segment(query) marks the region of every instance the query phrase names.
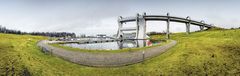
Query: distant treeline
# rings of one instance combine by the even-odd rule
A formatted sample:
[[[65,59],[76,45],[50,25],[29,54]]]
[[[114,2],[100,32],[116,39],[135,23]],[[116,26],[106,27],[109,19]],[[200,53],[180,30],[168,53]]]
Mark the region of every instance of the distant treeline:
[[[75,33],[61,32],[22,32],[19,30],[7,29],[7,28],[0,25],[0,33],[14,34],[25,35],[35,35],[42,36],[57,37],[76,37],[76,34]]]
[[[236,28],[229,28],[232,29],[240,29],[240,27]]]

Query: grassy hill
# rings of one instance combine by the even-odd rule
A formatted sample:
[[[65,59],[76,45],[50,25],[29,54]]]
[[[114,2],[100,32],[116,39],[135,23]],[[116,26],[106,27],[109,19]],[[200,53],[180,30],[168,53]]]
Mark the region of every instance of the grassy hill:
[[[12,74],[21,75],[25,74],[26,75],[30,74],[35,76],[39,75],[48,76],[54,76],[58,75],[67,76],[65,75],[72,76],[80,75],[83,76],[113,76],[111,75],[120,76],[137,76],[142,75],[146,76],[165,75],[227,75],[240,75],[240,30],[208,30],[210,31],[197,32],[187,35],[184,33],[179,33],[171,35],[171,39],[178,41],[177,45],[161,55],[146,61],[145,62],[127,66],[110,68],[103,68],[89,67],[83,66],[69,62],[57,57],[52,56],[42,53],[36,45],[37,41],[42,40],[48,38],[38,36],[20,35],[0,34],[0,75]],[[165,37],[163,36],[156,36],[151,36],[156,39]]]

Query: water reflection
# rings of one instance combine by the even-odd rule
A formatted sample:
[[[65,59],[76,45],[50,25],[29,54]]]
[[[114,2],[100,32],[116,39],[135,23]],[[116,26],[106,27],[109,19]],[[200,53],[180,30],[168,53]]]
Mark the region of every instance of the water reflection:
[[[77,48],[85,49],[98,50],[116,50],[126,48],[135,48],[148,46],[152,46],[152,42],[149,41],[151,40],[120,40],[122,41],[111,42],[95,43],[82,44],[72,43],[66,44],[62,44],[63,46],[67,46]]]

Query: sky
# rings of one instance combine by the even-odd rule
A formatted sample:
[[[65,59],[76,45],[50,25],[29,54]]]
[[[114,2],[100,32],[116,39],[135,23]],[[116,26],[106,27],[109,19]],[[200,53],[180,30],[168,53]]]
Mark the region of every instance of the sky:
[[[145,12],[150,15],[166,15],[166,13],[170,13],[171,16],[186,17],[190,15],[191,19],[199,21],[202,20],[209,24],[214,24],[215,26],[227,28],[236,27],[240,27],[240,9],[239,0],[0,0],[0,25],[4,26],[11,29],[15,29],[28,32],[73,32],[77,34],[85,34],[89,35],[104,34],[112,35],[117,33],[118,26],[117,19],[120,16],[126,17],[130,16],[134,16],[138,13],[143,14],[141,13]],[[166,27],[166,22],[160,21],[148,21],[147,24],[147,32],[154,31],[160,32],[165,31]],[[170,32],[184,32],[186,27],[185,24],[170,22]],[[199,27],[195,26],[191,26],[191,31],[199,30]],[[124,24],[124,26],[135,26],[135,22]]]

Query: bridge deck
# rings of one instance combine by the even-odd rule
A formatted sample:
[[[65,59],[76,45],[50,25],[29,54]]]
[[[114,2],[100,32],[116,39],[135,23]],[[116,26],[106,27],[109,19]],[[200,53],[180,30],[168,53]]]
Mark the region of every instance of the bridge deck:
[[[201,26],[203,26],[208,28],[212,27],[214,27],[209,24],[203,23],[201,21],[189,20],[188,19],[179,17],[171,16],[156,15],[145,15],[147,16],[143,16],[146,21],[155,21],[153,20],[167,21],[169,19],[171,20],[169,21],[176,22],[185,23],[189,23],[190,21],[190,24]],[[136,17],[128,17],[124,18],[122,18],[122,19],[118,21],[122,22],[129,22],[136,21]]]

